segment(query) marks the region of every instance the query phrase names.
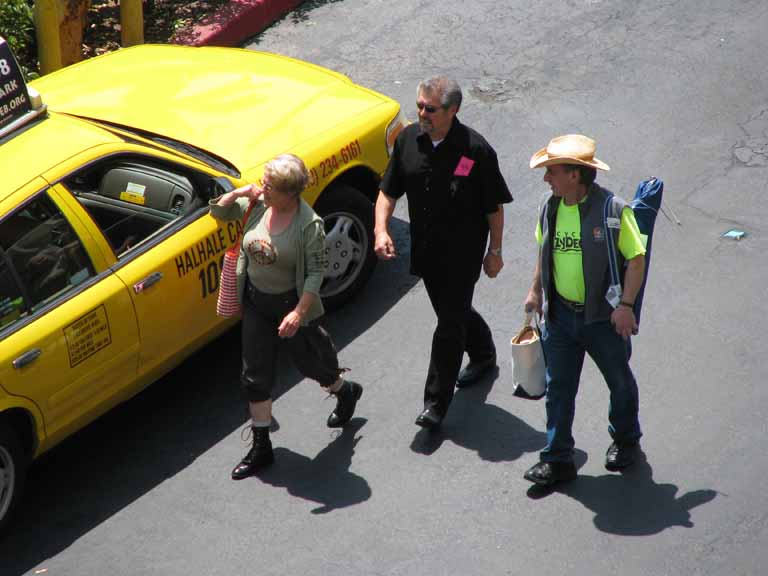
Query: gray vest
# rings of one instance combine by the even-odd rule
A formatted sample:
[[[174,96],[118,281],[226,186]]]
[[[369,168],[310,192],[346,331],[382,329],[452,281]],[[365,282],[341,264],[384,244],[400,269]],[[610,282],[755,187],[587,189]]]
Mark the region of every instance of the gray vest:
[[[606,198],[610,192],[596,184],[592,184],[585,199],[579,206],[582,259],[582,266],[585,285],[584,324],[608,320],[614,309],[606,299],[606,293],[611,283],[606,240],[606,234],[613,234],[614,246],[618,246],[619,226],[606,228],[603,213]],[[540,224],[542,233],[541,262],[541,277],[543,292],[543,315],[548,319],[549,302],[556,297],[552,271],[553,262],[552,249],[557,213],[561,198],[550,196],[545,203],[540,214]],[[622,211],[627,205],[625,201],[614,196],[614,201],[610,202],[609,217],[620,220]],[[623,281],[624,260],[617,248],[616,252],[619,269]]]

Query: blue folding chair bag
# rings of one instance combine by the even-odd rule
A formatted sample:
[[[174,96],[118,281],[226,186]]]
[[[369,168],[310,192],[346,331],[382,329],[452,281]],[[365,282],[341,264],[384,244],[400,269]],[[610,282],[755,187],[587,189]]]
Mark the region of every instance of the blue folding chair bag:
[[[650,267],[653,234],[656,217],[661,206],[663,197],[664,184],[662,180],[654,177],[643,181],[639,184],[633,199],[630,205],[633,209],[639,230],[647,239],[645,261],[645,272],[642,284],[635,301],[634,312],[639,325],[640,315],[644,293]]]
[[[639,230],[646,239],[645,272],[640,289],[635,300],[634,309],[635,316],[639,325],[644,292],[649,272],[651,255],[653,231],[657,215],[662,203],[664,186],[662,179],[652,178],[641,181],[629,206],[633,209]],[[608,243],[609,263],[613,285],[619,285],[620,279],[617,263],[616,249],[614,245],[612,236],[608,231],[607,220],[613,195],[606,200],[604,210],[605,230]]]

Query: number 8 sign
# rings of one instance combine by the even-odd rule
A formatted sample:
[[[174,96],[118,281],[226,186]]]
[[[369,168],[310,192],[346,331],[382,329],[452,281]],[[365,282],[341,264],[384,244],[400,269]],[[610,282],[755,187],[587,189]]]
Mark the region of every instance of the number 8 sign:
[[[23,75],[10,48],[9,44],[0,35],[0,129],[25,115],[31,110],[30,100]]]

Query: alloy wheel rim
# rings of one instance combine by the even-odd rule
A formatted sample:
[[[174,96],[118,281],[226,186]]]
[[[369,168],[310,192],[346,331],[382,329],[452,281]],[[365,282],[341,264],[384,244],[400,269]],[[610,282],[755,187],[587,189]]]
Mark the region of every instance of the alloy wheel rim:
[[[368,250],[369,241],[365,226],[359,218],[347,212],[334,212],[324,217],[326,224],[326,252],[328,263],[321,292],[322,297],[334,296],[346,290],[357,278],[364,264]]]

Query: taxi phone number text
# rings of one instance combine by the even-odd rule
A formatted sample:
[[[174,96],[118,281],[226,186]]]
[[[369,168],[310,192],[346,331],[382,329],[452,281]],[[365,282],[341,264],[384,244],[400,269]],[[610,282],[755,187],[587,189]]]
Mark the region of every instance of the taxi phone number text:
[[[320,180],[328,177],[342,167],[358,157],[362,154],[362,148],[358,140],[356,139],[340,149],[338,153],[333,154],[320,162],[317,166],[309,170],[310,177],[309,186],[315,186]]]

